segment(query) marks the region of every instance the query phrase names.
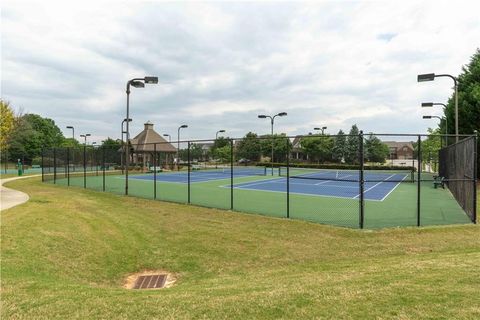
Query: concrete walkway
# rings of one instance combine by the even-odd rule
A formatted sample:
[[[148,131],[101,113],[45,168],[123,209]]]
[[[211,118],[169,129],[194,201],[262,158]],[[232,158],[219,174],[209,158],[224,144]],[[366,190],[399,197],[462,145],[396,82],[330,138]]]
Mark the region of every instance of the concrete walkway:
[[[28,175],[30,176],[15,177],[4,179],[0,179],[0,210],[5,210],[10,208],[24,203],[29,200],[29,196],[25,193],[19,191],[4,187],[3,184],[7,182],[15,180],[41,176],[42,175]]]

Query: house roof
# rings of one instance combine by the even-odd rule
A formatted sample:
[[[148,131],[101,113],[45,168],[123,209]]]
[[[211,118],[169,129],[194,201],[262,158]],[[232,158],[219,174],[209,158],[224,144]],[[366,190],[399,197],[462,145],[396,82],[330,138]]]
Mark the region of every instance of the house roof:
[[[144,130],[138,134],[138,135],[131,139],[129,141],[136,153],[137,152],[152,152],[156,151],[167,152],[171,152],[173,153],[177,151],[175,147],[171,143],[167,142],[164,138],[153,129],[154,124],[149,121],[144,124]]]
[[[405,146],[412,150],[413,152],[414,148],[412,142],[405,142],[387,141],[381,141],[384,143],[390,148],[395,148],[399,149],[405,147]]]

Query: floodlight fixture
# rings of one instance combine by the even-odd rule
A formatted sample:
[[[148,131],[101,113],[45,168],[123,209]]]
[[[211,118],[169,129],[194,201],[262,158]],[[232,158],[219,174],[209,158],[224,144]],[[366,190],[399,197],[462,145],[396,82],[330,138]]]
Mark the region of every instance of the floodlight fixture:
[[[425,103],[421,103],[421,107],[433,107],[433,102],[423,102]]]
[[[435,74],[433,73],[428,73],[426,74],[421,74],[417,76],[417,82],[420,82],[433,81],[435,77]]]
[[[132,81],[131,84],[133,87],[138,88],[143,88],[145,87],[145,83],[141,81]]]
[[[261,119],[266,118],[268,117],[265,115],[258,115],[258,118],[263,118]]]
[[[144,78],[144,82],[148,84],[157,84],[158,82],[158,77],[152,76],[147,76]]]

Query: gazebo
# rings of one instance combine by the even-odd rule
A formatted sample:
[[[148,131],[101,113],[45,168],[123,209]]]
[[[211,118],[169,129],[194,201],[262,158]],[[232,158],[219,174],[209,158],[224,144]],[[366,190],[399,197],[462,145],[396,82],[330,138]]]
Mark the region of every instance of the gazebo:
[[[154,124],[148,121],[144,124],[144,130],[133,138],[128,140],[132,151],[132,162],[136,164],[142,163],[144,169],[148,164],[152,165],[156,155],[159,162],[157,165],[161,166],[163,161],[164,167],[168,162],[169,156],[173,156],[177,152],[176,148],[153,129]]]

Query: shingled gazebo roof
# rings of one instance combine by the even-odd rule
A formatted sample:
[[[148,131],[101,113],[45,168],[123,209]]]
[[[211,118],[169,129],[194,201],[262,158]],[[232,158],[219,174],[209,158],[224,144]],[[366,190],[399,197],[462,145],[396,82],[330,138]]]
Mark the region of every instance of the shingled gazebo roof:
[[[149,121],[144,124],[144,130],[137,135],[133,138],[129,140],[130,143],[135,152],[154,152],[155,150],[158,152],[168,152],[175,153],[177,150],[171,143],[167,142],[164,138],[153,129],[154,124]],[[156,146],[153,145],[156,144]]]

